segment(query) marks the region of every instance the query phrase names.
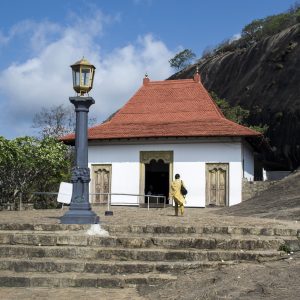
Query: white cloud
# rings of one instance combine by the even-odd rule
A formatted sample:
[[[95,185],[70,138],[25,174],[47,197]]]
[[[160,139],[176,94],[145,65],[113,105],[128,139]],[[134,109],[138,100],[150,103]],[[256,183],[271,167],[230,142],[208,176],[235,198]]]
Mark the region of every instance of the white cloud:
[[[8,40],[10,39],[7,37],[0,31],[0,46],[7,44]]]
[[[91,93],[97,103],[91,109],[91,113],[97,116],[99,122],[104,119],[127,101],[142,83],[145,72],[148,72],[150,78],[157,80],[164,79],[172,74],[168,61],[174,54],[166,46],[163,42],[156,39],[150,34],[141,37],[129,44],[113,50],[107,55],[102,54],[99,38],[103,33],[105,24],[109,22],[119,21],[118,17],[105,16],[100,12],[96,10],[95,15],[79,21],[77,16],[76,22],[64,27],[54,23],[46,22],[38,23],[27,21],[23,25],[17,24],[10,32],[11,39],[19,34],[31,32],[30,46],[33,52],[33,56],[22,63],[12,63],[7,69],[0,71],[0,105],[5,108],[5,116],[2,108],[2,122],[6,127],[13,128],[15,133],[21,135],[28,134],[34,114],[42,108],[65,103],[69,104],[68,97],[74,95],[72,88],[70,65],[84,56],[97,67],[96,72],[94,87]],[[22,121],[23,131],[17,131]],[[0,135],[5,135],[5,132],[0,132]]]
[[[117,109],[129,99],[138,87],[142,84],[142,80],[146,72],[148,73],[150,78],[157,80],[164,79],[169,76],[172,72],[169,66],[168,60],[173,55],[161,41],[156,41],[151,35],[147,35],[139,38],[137,42],[115,50],[112,54],[104,58],[101,65],[96,71],[95,90],[93,94],[95,95],[95,100],[100,102],[102,104],[97,108],[100,114],[101,111],[107,114]]]
[[[236,33],[238,34],[235,34],[231,37],[229,41],[230,43],[237,40],[241,38],[241,33]]]

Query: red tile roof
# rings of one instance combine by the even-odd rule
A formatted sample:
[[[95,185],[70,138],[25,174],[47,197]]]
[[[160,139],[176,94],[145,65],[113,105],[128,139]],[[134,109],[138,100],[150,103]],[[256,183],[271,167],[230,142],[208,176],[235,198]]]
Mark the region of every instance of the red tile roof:
[[[199,76],[197,73],[194,79],[158,81],[151,81],[147,78],[144,79],[144,83],[128,102],[108,121],[90,128],[88,132],[89,141],[90,140],[154,137],[206,137],[245,136],[262,136],[257,132],[226,119],[199,80]],[[74,134],[70,134],[61,139],[67,141],[74,140]]]

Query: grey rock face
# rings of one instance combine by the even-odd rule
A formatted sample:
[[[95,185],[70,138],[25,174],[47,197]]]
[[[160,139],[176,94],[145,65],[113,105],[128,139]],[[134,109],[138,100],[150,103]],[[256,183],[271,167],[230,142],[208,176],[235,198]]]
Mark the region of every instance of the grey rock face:
[[[270,169],[296,169],[300,164],[300,95],[299,91],[300,81],[300,24],[291,27],[273,36],[267,38],[255,44],[250,47],[216,54],[199,61],[198,65],[203,83],[207,90],[215,92],[220,98],[224,98],[232,105],[240,105],[244,108],[250,110],[249,125],[267,124],[269,128],[265,135],[270,138],[270,142],[274,149],[273,155],[268,156],[269,164],[266,166]],[[181,79],[192,78],[196,69],[196,64],[173,75],[168,79]]]

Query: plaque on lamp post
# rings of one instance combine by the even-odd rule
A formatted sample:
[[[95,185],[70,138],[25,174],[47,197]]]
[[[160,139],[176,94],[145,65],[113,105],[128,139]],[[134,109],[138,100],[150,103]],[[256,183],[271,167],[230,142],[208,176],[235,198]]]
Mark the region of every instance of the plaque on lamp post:
[[[61,224],[95,224],[99,223],[99,217],[91,210],[91,206],[89,202],[89,193],[90,171],[88,167],[88,114],[90,106],[95,103],[94,98],[85,95],[92,89],[95,71],[95,67],[84,58],[83,58],[71,66],[73,78],[73,87],[78,96],[69,98],[70,102],[75,106],[76,118],[75,143],[76,158],[75,165],[72,170],[71,182],[73,183],[72,197],[69,211],[64,214],[61,218]]]

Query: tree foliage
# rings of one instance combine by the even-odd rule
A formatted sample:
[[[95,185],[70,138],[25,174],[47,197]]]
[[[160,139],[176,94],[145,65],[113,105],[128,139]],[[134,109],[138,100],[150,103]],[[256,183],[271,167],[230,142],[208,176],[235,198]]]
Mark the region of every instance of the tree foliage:
[[[248,127],[256,131],[263,133],[265,133],[268,128],[268,125],[264,124],[264,125],[261,124],[249,126],[247,120],[250,114],[250,111],[241,107],[240,105],[230,106],[230,105],[225,99],[219,98],[215,92],[211,92],[210,94],[226,118],[237,123]]]
[[[173,58],[169,60],[170,66],[175,69],[180,70],[190,65],[195,58],[196,56],[190,49],[186,49],[176,54]]]
[[[288,12],[266,17],[266,18],[254,20],[254,21],[244,27],[242,31],[242,38],[251,42],[256,42],[266,37],[276,34],[285,29],[300,22],[300,3],[296,2],[290,9]]]
[[[275,16],[271,16],[264,19],[255,20],[249,24],[244,27],[242,31],[242,38],[249,41],[253,42],[257,42],[263,38],[270,36],[274,34],[278,33],[286,28],[295,24],[299,22],[295,16],[288,13],[280,14]]]
[[[263,39],[278,33],[285,29],[289,27],[300,23],[300,1],[297,1],[288,11],[280,14],[275,15],[260,19],[255,19],[250,23],[246,25],[242,30],[240,38],[235,40],[227,39],[222,42],[216,46],[212,48],[206,48],[201,57],[206,58],[212,56],[219,53],[232,52],[238,49],[242,49],[247,48]]]
[[[50,137],[57,138],[75,131],[76,119],[74,108],[71,106],[57,105],[59,106],[53,106],[49,108],[42,107],[42,110],[34,115],[32,127],[38,129],[38,136],[41,138]],[[89,117],[89,126],[95,125],[96,121],[96,117]]]
[[[58,190],[59,183],[68,179],[71,161],[68,147],[62,143],[50,137],[40,140],[30,137],[22,137],[12,140],[8,140],[0,136],[0,196],[1,202],[14,202],[20,193],[31,193],[37,191]]]
[[[230,105],[225,99],[219,98],[215,92],[211,92],[210,94],[226,118],[235,122],[239,124],[244,124],[245,121],[249,115],[249,110],[244,109],[239,105],[234,106],[230,106]]]
[[[242,31],[242,37],[246,39],[259,39],[262,34],[263,22],[263,20],[255,20],[245,26]]]

